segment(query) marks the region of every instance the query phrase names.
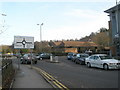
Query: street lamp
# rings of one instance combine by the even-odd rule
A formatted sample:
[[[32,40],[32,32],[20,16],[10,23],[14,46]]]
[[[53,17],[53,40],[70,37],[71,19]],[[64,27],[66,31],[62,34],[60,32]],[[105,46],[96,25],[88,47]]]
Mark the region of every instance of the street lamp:
[[[2,29],[3,29],[3,30],[1,30],[0,29],[0,34],[3,33],[4,27],[6,27],[4,25],[5,21],[3,17],[3,23],[3,24],[1,28]],[[0,14],[0,15],[4,16],[2,17],[6,16],[8,15],[1,13]]]
[[[8,16],[5,14],[0,14],[3,16]]]
[[[42,27],[43,23],[39,24],[36,25],[40,25],[40,36],[41,48],[42,48]],[[42,51],[42,49],[40,50]]]

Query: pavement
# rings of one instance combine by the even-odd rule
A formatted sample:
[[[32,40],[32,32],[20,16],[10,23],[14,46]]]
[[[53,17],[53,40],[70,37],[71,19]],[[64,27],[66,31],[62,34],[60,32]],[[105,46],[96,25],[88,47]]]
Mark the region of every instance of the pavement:
[[[53,88],[52,85],[51,85],[42,77],[43,76],[39,74],[41,73],[39,73],[34,69],[32,68],[31,70],[31,67],[25,64],[21,64],[20,67],[20,69],[18,69],[17,65],[18,64],[14,65],[17,69],[15,70],[17,71],[15,76],[15,80],[14,80],[12,88],[14,89],[15,88]]]

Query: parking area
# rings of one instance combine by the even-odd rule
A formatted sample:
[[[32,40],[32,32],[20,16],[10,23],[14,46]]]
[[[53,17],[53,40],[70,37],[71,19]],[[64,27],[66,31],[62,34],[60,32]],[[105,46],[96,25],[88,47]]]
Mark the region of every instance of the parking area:
[[[48,59],[43,60],[41,61],[37,61],[39,62],[35,65],[34,66],[38,68],[40,68],[48,73],[61,82],[69,88],[118,88],[119,84],[118,78],[119,74],[119,70],[107,70],[107,71],[103,69],[97,68],[89,68],[85,65],[83,65],[77,64],[70,60],[67,60],[67,56],[60,56],[58,57],[59,63],[52,63],[48,62]]]

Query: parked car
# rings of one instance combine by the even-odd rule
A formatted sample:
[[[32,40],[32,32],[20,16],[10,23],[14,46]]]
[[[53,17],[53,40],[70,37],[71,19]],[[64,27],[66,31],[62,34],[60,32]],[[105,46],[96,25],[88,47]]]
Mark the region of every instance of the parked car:
[[[105,54],[97,54],[90,56],[87,58],[86,57],[85,63],[87,66],[88,67],[93,67],[102,68],[106,70],[111,69],[120,69],[120,61],[112,58],[109,56]]]
[[[72,60],[76,54],[71,52],[69,54],[68,52],[67,58],[68,60]]]
[[[53,55],[50,53],[41,53],[38,58],[39,60],[42,59],[50,59],[50,55],[51,56]]]
[[[31,59],[33,63],[33,64],[37,64],[37,60],[34,54],[24,54],[21,58],[21,63],[23,63],[27,64],[31,63]]]
[[[78,54],[77,53],[75,63],[78,64],[76,63],[83,65],[81,64],[85,64],[85,59],[90,56],[87,54]]]
[[[78,54],[74,54],[72,58],[72,60],[74,63],[77,57],[75,56]]]

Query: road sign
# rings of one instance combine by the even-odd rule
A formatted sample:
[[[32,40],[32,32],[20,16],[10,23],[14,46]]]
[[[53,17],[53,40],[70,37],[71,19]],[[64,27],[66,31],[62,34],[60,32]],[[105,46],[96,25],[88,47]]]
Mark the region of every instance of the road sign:
[[[34,48],[34,37],[22,36],[14,36],[14,48],[17,49],[30,49]]]

